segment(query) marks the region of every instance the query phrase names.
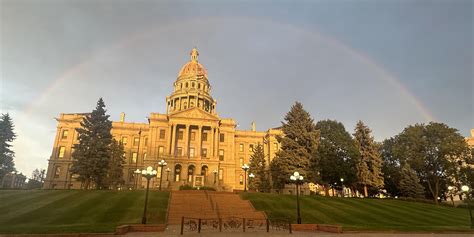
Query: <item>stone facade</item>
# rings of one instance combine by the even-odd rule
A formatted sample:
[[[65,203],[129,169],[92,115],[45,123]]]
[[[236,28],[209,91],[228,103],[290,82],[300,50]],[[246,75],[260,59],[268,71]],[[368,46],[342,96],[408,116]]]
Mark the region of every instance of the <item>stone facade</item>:
[[[470,148],[474,148],[474,129],[471,129],[471,137],[466,137],[466,141],[468,145]]]
[[[121,114],[120,121],[113,123],[112,134],[114,138],[124,144],[126,164],[124,166],[124,176],[125,184],[123,188],[143,188],[146,180],[135,175],[133,171],[151,166],[158,170],[157,178],[153,179],[151,186],[156,189],[159,185],[160,169],[157,163],[162,159],[167,162],[167,167],[163,170],[162,187],[176,190],[180,186],[186,184],[194,186],[211,186],[221,190],[231,191],[235,189],[240,190],[244,188],[244,173],[241,167],[244,163],[249,163],[249,159],[252,153],[252,148],[258,144],[263,144],[267,162],[272,160],[280,146],[275,137],[283,134],[280,129],[269,129],[265,131],[256,131],[254,122],[249,130],[237,130],[237,123],[232,119],[220,118],[216,112],[216,102],[211,95],[211,86],[207,77],[207,72],[203,65],[198,62],[198,52],[195,48],[191,52],[191,60],[182,67],[174,84],[172,94],[166,98],[167,114],[151,113],[148,118],[148,123],[134,123],[125,121],[125,114]],[[74,144],[78,142],[76,128],[80,128],[80,123],[86,114],[61,114],[55,119],[58,121],[57,130],[44,187],[48,189],[78,189],[82,186],[69,171],[71,164],[71,156]]]

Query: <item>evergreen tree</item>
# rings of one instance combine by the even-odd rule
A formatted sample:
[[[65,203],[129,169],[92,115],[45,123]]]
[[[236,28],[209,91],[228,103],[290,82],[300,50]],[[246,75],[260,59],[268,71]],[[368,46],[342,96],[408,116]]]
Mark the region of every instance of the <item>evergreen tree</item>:
[[[309,113],[305,111],[301,103],[296,102],[285,116],[285,122],[282,122],[283,137],[277,137],[277,138],[281,145],[281,150],[278,151],[270,166],[273,184],[275,189],[281,189],[285,183],[289,183],[289,178],[293,172],[297,171],[309,181],[316,180],[319,173],[316,155],[320,135]]]
[[[258,191],[263,192],[268,192],[270,188],[270,185],[267,173],[266,167],[265,156],[263,146],[259,143],[258,145],[253,148],[253,153],[250,158],[249,171],[249,173],[253,173],[255,176],[250,182],[250,188],[255,189]]]
[[[107,178],[107,182],[108,186],[112,189],[117,189],[120,185],[124,184],[123,175],[123,165],[125,164],[124,149],[123,144],[118,142],[114,139],[113,140],[110,147],[111,159],[109,165],[108,173]]]
[[[409,164],[405,164],[402,168],[401,173],[401,177],[399,185],[399,189],[402,196],[406,197],[417,198],[423,198],[424,196],[424,189],[422,185],[421,186],[420,181],[415,171],[411,168]]]
[[[328,185],[329,184],[340,183],[340,179],[344,177],[344,186],[351,186],[355,185],[357,180],[356,171],[356,165],[360,157],[360,155],[354,141],[351,136],[345,129],[343,124],[337,121],[331,120],[323,120],[316,123],[316,128],[320,131],[321,139],[318,149],[317,158],[318,156],[320,167],[320,182],[317,183]]]
[[[356,126],[354,136],[356,143],[358,149],[361,156],[360,160],[356,166],[358,179],[359,184],[363,186],[364,190],[364,196],[368,197],[368,186],[376,188],[380,188],[383,187],[384,182],[381,169],[382,169],[382,162],[379,151],[378,152],[378,147],[371,135],[371,130],[361,121],[359,121]]]
[[[100,98],[95,109],[90,114],[86,115],[81,124],[81,128],[76,129],[79,137],[79,143],[75,146],[75,150],[73,154],[72,153],[73,159],[71,170],[71,174],[78,174],[78,179],[84,183],[84,188],[89,189],[91,182],[94,182],[97,189],[104,188],[106,179],[108,173],[110,158],[111,157],[110,146],[112,142],[112,137],[111,133],[112,123],[106,113],[104,101]]]
[[[13,142],[16,137],[16,135],[13,130],[14,129],[14,125],[11,119],[9,113],[0,115],[0,181],[3,179],[4,175],[8,173],[16,170],[14,166],[14,151],[10,148],[12,147],[11,143]]]

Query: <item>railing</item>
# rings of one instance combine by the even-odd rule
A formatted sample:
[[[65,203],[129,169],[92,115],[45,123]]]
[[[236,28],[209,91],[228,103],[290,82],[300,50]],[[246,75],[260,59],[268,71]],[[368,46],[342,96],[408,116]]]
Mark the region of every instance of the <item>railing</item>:
[[[198,233],[205,232],[265,232],[276,232],[281,231],[292,233],[291,224],[290,220],[276,219],[246,218],[237,217],[215,218],[192,218],[183,216],[181,222],[181,236],[186,232]]]

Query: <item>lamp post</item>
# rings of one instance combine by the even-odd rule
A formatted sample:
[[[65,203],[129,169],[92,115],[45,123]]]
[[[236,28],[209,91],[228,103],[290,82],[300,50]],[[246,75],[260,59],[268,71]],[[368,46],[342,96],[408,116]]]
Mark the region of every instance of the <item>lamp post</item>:
[[[169,181],[169,178],[170,168],[166,168],[167,176],[167,181]]]
[[[249,168],[250,167],[246,164],[245,163],[242,167],[242,168],[244,171],[244,192],[247,192],[247,171]]]
[[[136,176],[135,179],[135,185],[134,190],[139,189],[137,188],[138,184],[137,186],[139,176],[141,173],[141,171],[137,168],[134,172]]]
[[[252,173],[250,173],[249,176],[249,190],[251,188],[250,185],[251,183],[252,185],[253,178],[256,176]]]
[[[303,181],[303,176],[300,175],[299,172],[294,172],[294,174],[290,176],[290,180],[294,182],[295,182],[296,186],[297,198],[297,223],[300,224],[301,224],[300,206],[299,199],[299,186]]]
[[[142,218],[142,224],[146,224],[147,219],[146,217],[147,209],[148,195],[149,191],[149,187],[150,179],[156,176],[157,172],[158,171],[154,170],[153,169],[150,165],[146,170],[142,170],[140,171],[143,176],[147,179],[146,196],[145,201],[144,210]]]
[[[342,182],[344,182],[344,178],[340,178],[342,189],[342,197],[345,197],[344,183]]]
[[[216,185],[217,175],[218,171],[216,169],[212,171],[214,175],[214,185]]]
[[[448,186],[448,191],[452,204],[454,208],[454,205],[455,207],[454,202],[453,196],[454,188],[453,186]]]
[[[159,191],[161,191],[162,187],[162,181],[163,171],[163,167],[167,165],[167,164],[162,158],[162,160],[158,162],[158,164],[160,167],[160,182]]]
[[[471,229],[474,229],[474,220],[472,214],[472,209],[470,204],[471,200],[469,192],[470,188],[466,185],[463,185],[461,188],[462,191],[465,192],[467,199],[467,203],[470,217]]]

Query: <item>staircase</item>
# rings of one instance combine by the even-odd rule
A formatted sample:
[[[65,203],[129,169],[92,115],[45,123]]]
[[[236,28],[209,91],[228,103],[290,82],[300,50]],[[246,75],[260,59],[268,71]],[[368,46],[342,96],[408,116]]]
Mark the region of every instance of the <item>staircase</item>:
[[[209,218],[221,218],[234,217],[260,219],[265,219],[265,213],[258,211],[256,211],[248,200],[242,200],[238,194],[226,192],[201,191],[191,190],[185,190],[181,191],[172,191],[168,214],[168,224],[180,224],[182,217],[200,218],[204,219]]]

